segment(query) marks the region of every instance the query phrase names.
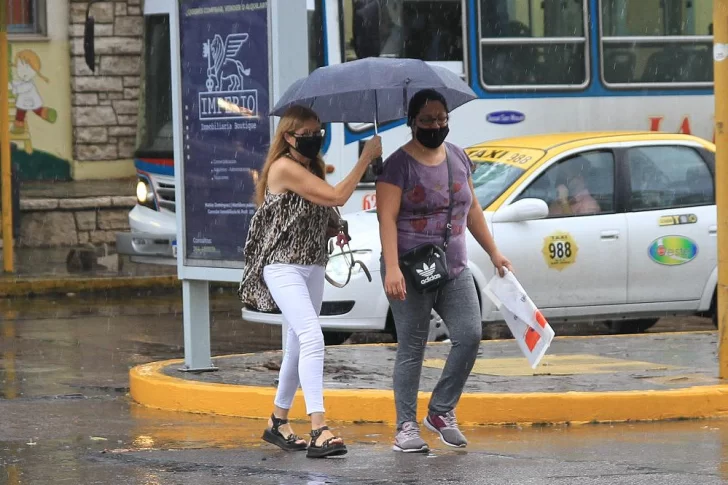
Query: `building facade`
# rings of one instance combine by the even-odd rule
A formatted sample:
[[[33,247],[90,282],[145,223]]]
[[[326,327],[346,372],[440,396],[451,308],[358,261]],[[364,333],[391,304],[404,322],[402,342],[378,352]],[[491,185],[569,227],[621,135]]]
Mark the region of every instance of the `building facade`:
[[[135,146],[143,36],[142,0],[119,0],[96,3],[90,9],[95,21],[96,70],[92,72],[86,65],[83,53],[84,24],[88,2],[73,0],[0,0],[7,2],[9,23],[10,130],[11,156],[18,169],[21,180],[62,180],[105,179],[132,176],[134,172],[132,157]]]

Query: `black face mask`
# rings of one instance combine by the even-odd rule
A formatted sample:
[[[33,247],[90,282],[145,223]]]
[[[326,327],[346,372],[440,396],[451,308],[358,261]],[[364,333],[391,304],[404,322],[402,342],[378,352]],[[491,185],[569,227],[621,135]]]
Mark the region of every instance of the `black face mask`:
[[[323,144],[323,136],[319,135],[310,135],[308,136],[295,136],[296,142],[295,150],[305,157],[311,160],[315,159],[320,152]]]
[[[443,127],[432,129],[428,129],[417,127],[415,137],[424,146],[431,149],[437,148],[443,143],[449,132],[449,128],[447,125]]]

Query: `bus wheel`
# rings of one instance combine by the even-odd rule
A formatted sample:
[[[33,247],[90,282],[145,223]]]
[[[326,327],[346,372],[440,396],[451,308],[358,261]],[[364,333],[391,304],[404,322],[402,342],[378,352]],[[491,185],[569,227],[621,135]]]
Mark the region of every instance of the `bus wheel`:
[[[652,318],[650,319],[629,320],[611,321],[606,323],[612,334],[629,334],[642,333],[656,324],[659,319],[657,318]]]

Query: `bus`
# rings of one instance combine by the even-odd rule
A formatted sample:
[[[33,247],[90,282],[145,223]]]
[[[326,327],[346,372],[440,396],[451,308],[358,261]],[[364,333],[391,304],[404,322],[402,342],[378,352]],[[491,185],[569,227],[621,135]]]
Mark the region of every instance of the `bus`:
[[[309,43],[309,69],[372,56],[417,58],[448,68],[462,77],[479,97],[451,113],[449,141],[464,147],[491,139],[556,131],[643,130],[681,132],[713,140],[713,109],[712,0],[307,0],[307,28]],[[137,261],[175,264],[176,236],[170,62],[169,11],[177,6],[175,0],[146,0],[144,7],[144,53],[137,150],[134,159],[138,177],[137,205],[129,214],[131,232],[117,234],[117,250]],[[340,182],[356,161],[365,140],[375,133],[372,124],[335,124],[326,126],[325,156],[329,183]],[[342,213],[376,208],[373,173],[367,172]],[[385,158],[410,138],[409,130],[403,120],[380,125]]]

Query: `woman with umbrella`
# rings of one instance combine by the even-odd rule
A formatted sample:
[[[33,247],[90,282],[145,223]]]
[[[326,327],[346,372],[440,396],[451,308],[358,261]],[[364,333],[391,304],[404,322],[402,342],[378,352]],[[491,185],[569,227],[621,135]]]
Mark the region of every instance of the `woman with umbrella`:
[[[383,251],[382,276],[394,317],[399,342],[394,372],[394,386],[398,426],[394,449],[407,452],[427,451],[428,447],[420,437],[416,419],[417,394],[431,310],[435,308],[448,326],[453,344],[441,379],[434,391],[426,423],[447,445],[464,446],[467,442],[458,428],[453,411],[474,363],[482,333],[478,301],[472,277],[466,268],[465,235],[466,226],[489,254],[500,273],[511,264],[496,248],[485,222],[483,213],[475,197],[470,174],[470,162],[463,150],[451,144],[443,144],[448,131],[448,106],[454,109],[478,97],[467,84],[451,70],[415,59],[369,58],[318,68],[307,77],[296,81],[283,95],[271,113],[277,116],[294,104],[312,108],[323,122],[374,122],[375,133],[379,124],[407,117],[414,139],[390,156],[377,183],[377,202]],[[382,163],[379,159],[373,168],[379,172]],[[365,170],[358,165],[355,171],[359,176]],[[400,263],[409,276],[406,284]]]
[[[429,448],[420,435],[416,417],[417,396],[431,312],[434,308],[443,319],[448,328],[452,344],[442,375],[433,391],[424,425],[436,433],[447,446],[465,447],[468,441],[459,430],[454,411],[476,358],[482,334],[480,309],[472,275],[467,267],[465,230],[468,229],[487,253],[502,277],[504,268],[512,269],[511,264],[498,250],[485,222],[484,215],[475,195],[471,177],[472,163],[463,150],[445,141],[449,128],[448,102],[443,95],[431,88],[416,93],[409,102],[407,122],[414,138],[388,158],[376,186],[376,191],[382,248],[382,277],[393,315],[398,338],[398,347],[393,377],[397,423],[394,450],[404,452],[427,452]]]
[[[263,436],[264,440],[290,451],[308,449],[307,457],[317,458],[346,454],[347,450],[342,439],[333,435],[326,425],[323,400],[323,376],[324,340],[319,318],[322,301],[327,257],[327,237],[332,236],[332,208],[343,205],[351,196],[371,161],[382,155],[381,141],[378,136],[368,140],[354,169],[335,187],[325,182],[325,166],[320,154],[324,135],[318,115],[309,108],[296,105],[287,108],[279,123],[256,187],[257,210],[251,221],[244,252],[246,263],[239,293],[244,304],[260,311],[280,311],[288,327],[287,342],[281,367],[273,412]],[[294,435],[287,418],[299,382],[302,388],[312,429],[310,444]]]

